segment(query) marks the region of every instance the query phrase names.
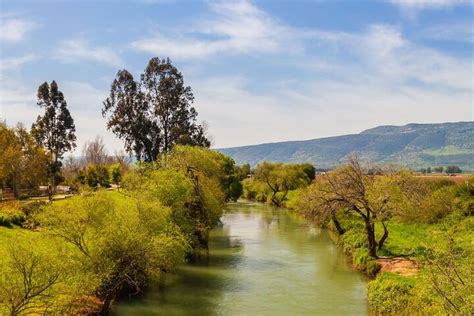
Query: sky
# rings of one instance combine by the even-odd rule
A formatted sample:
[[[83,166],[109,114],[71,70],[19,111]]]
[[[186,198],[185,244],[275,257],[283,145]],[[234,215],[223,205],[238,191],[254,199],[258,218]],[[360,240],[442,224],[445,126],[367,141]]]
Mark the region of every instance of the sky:
[[[101,114],[102,103],[108,95],[111,83],[119,69],[128,69],[137,79],[151,57],[169,57],[182,73],[186,84],[192,87],[199,121],[206,121],[215,148],[281,141],[310,139],[355,133],[374,126],[473,120],[474,55],[474,2],[464,0],[306,1],[180,1],[176,0],[98,1],[42,1],[0,0],[0,118],[13,126],[19,121],[29,126],[42,111],[36,104],[36,90],[42,82],[56,80],[67,101],[76,124],[79,154],[83,143],[102,135],[110,152],[123,148],[123,143],[107,130]]]

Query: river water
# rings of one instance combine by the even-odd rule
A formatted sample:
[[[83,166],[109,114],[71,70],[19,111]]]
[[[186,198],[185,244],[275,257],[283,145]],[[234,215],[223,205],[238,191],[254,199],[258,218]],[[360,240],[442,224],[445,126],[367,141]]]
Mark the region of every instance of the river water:
[[[327,232],[312,227],[286,210],[255,203],[241,202],[229,204],[222,219],[223,225],[212,231],[210,241],[210,257],[201,263],[184,265],[176,275],[167,275],[163,286],[149,289],[143,297],[122,301],[115,307],[115,315],[325,315],[367,315],[366,288],[367,278],[350,268],[341,252],[330,238]]]

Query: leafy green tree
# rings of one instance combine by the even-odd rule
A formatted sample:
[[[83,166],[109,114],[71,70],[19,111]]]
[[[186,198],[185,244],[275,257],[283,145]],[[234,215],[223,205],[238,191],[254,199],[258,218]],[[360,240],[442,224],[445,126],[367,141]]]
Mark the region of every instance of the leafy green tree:
[[[141,85],[145,92],[145,99],[151,107],[151,110],[157,118],[157,123],[161,132],[162,145],[161,152],[168,152],[174,144],[194,145],[209,147],[211,142],[205,137],[203,126],[196,124],[197,112],[191,105],[194,99],[191,87],[185,86],[182,74],[178,70],[171,62],[169,58],[160,60],[158,57],[153,57],[149,62],[144,72],[141,76]]]
[[[111,182],[116,185],[119,186],[122,180],[122,168],[120,163],[116,163],[112,165],[111,165],[109,169],[110,179],[111,177]]]
[[[445,171],[446,173],[451,174],[462,173],[462,171],[460,167],[458,166],[446,166]]]
[[[109,97],[103,102],[104,106],[102,113],[104,117],[108,117],[107,128],[125,141],[125,147],[128,152],[133,152],[139,161],[154,162],[159,154],[167,152],[176,144],[185,144],[209,147],[211,142],[206,138],[204,126],[196,123],[197,117],[197,112],[191,105],[194,99],[191,88],[184,85],[183,75],[172,64],[169,59],[160,60],[156,57],[150,60],[141,78],[140,83],[136,82],[131,74],[125,70],[120,70],[112,84]]]
[[[72,198],[61,205],[53,204],[45,208],[43,212],[38,215],[38,219],[42,226],[46,228],[48,233],[65,241],[72,246],[76,253],[73,257],[81,263],[84,277],[95,281],[95,294],[104,302],[99,314],[107,314],[114,299],[122,293],[133,294],[138,293],[153,280],[157,281],[162,273],[172,271],[184,261],[184,255],[188,246],[187,242],[180,230],[171,220],[169,208],[162,205],[159,201],[125,197],[119,193],[99,191]]]
[[[381,249],[389,235],[388,224],[393,216],[412,206],[411,202],[416,193],[416,186],[406,185],[413,182],[411,174],[406,172],[377,171],[378,176],[366,174],[369,169],[362,167],[357,158],[352,156],[349,164],[340,167],[322,176],[317,183],[301,193],[299,197],[302,201],[299,207],[303,214],[314,219],[323,226],[328,224],[332,220],[339,233],[343,235],[345,231],[339,222],[341,217],[354,216],[362,221],[364,225],[368,250],[368,254],[372,257],[377,257],[377,250]],[[380,223],[383,229],[381,237],[376,240],[376,223]]]
[[[44,116],[38,116],[36,121],[32,126],[32,132],[37,142],[44,145],[50,156],[50,161],[48,171],[51,181],[50,199],[55,189],[61,169],[61,160],[66,152],[70,151],[76,147],[76,141],[74,121],[67,107],[67,103],[62,92],[59,90],[56,82],[52,81],[51,85],[45,82],[39,86],[37,95],[38,99],[38,106],[44,109]]]
[[[259,181],[265,183],[272,192],[270,198],[271,202],[276,206],[280,206],[285,199],[289,191],[309,184],[311,181],[301,165],[296,165],[277,163],[263,162],[257,166],[255,173],[255,178]]]
[[[314,180],[316,175],[316,171],[315,167],[312,164],[308,163],[304,163],[306,164],[301,164],[299,165],[306,174],[309,180],[312,181]]]
[[[75,279],[79,275],[73,274],[79,271],[78,266],[74,266],[69,258],[70,253],[66,249],[55,242],[36,237],[35,239],[25,237],[17,238],[7,249],[6,253],[2,254],[2,260],[0,264],[2,275],[0,279],[0,314],[5,315],[57,314],[72,314],[73,300],[80,301],[80,297],[86,294],[81,289],[87,289],[85,281],[79,287]]]
[[[21,146],[16,137],[14,130],[9,128],[4,122],[0,122],[0,178],[2,182],[2,188],[6,188],[10,179],[15,175],[20,167],[20,158],[22,154],[21,150]],[[17,188],[16,184],[14,187]]]
[[[0,183],[3,188],[9,187],[13,188],[14,196],[18,198],[20,189],[26,189],[35,190],[40,185],[47,182],[47,174],[48,158],[42,146],[37,145],[30,133],[19,123],[16,128],[9,128],[5,123],[0,123]]]
[[[110,179],[109,170],[107,166],[103,164],[96,165],[90,164],[79,172],[78,179],[81,184],[89,186],[91,188],[96,188],[99,186],[106,188],[110,187]]]

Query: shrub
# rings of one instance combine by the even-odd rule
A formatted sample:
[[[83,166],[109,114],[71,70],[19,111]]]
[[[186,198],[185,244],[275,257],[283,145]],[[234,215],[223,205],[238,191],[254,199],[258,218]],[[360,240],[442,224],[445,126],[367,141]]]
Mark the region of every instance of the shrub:
[[[19,200],[27,200],[29,198],[29,194],[25,193],[20,193],[18,197]]]
[[[413,279],[397,275],[392,273],[384,272],[378,277],[368,283],[368,300],[372,311],[378,314],[404,314],[409,306],[413,304],[412,300],[414,283]]]

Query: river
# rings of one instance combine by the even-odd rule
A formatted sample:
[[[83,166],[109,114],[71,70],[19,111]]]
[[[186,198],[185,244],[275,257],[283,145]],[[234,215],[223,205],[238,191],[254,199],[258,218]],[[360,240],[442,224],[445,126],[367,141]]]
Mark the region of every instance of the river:
[[[279,315],[367,315],[366,289],[367,278],[351,269],[346,262],[344,256],[331,239],[327,232],[313,227],[286,210],[255,203],[239,202],[229,204],[222,219],[223,225],[213,230],[210,239],[210,255],[208,259],[196,264],[184,265],[176,275],[167,275],[163,286],[149,289],[145,295],[121,301],[115,307],[114,315]]]

